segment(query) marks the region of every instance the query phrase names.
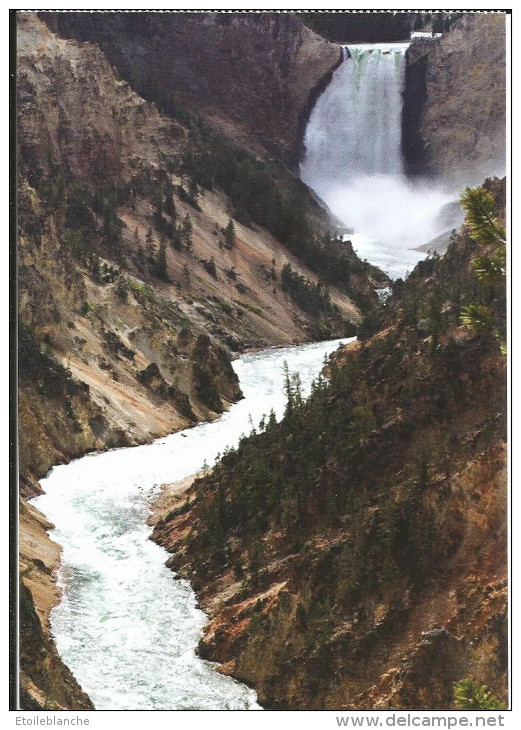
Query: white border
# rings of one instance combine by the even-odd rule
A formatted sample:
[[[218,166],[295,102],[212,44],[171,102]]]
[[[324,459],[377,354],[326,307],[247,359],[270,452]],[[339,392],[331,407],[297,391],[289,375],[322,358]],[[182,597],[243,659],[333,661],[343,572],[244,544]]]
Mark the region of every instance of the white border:
[[[120,727],[141,729],[143,722],[152,723],[158,728],[204,728],[209,727],[243,730],[245,724],[254,729],[264,727],[267,722],[275,730],[292,726],[305,730],[320,727],[337,728],[336,716],[375,716],[374,712],[361,713],[319,712],[253,712],[246,715],[236,712],[154,712],[153,720],[138,712],[111,712],[47,713],[7,712],[8,702],[7,632],[3,632],[0,644],[4,659],[1,685],[5,694],[2,706],[9,726],[17,726],[16,718],[25,719],[78,716],[89,720],[88,727],[102,730]],[[114,2],[110,4],[82,2],[59,2],[40,7],[15,1],[10,7],[14,9],[115,10],[146,9],[143,2]],[[153,8],[160,10],[217,10],[221,9],[254,10],[280,10],[280,2],[265,2],[261,6],[236,2],[223,3],[207,2],[190,7],[186,5],[157,3]],[[413,727],[411,723],[434,714],[439,716],[468,717],[469,724],[473,724],[475,713],[421,712],[378,713],[382,727],[388,726],[387,718],[402,716],[408,727]],[[502,727],[519,727],[521,723],[521,697],[517,666],[511,691],[514,703],[518,705],[514,711],[502,713],[488,713],[489,718],[503,716]],[[443,3],[443,10],[507,10],[503,4],[487,2],[472,3],[460,2],[453,6]],[[0,290],[1,322],[4,343],[8,341],[8,285]],[[9,381],[8,364],[5,357],[0,365],[1,371],[3,413],[8,414],[7,385]],[[283,7],[288,10],[317,10],[317,3],[303,1],[299,2],[284,2]],[[7,468],[9,456],[8,431],[6,427],[1,455]],[[354,9],[387,10],[386,4],[375,3],[369,6],[358,3]],[[8,24],[4,22],[2,52],[8,58]],[[9,221],[8,189],[2,199],[5,222]],[[513,272],[518,271],[517,263],[521,241],[518,246],[513,245]],[[8,248],[5,240],[2,252],[4,271],[8,272]],[[327,3],[327,9],[346,10],[345,4],[332,1]],[[409,3],[409,10],[432,10],[423,3]],[[8,489],[4,483],[4,515],[7,523],[8,507]],[[519,657],[519,642],[514,631],[512,654]],[[8,100],[7,72],[2,77],[4,99]],[[518,554],[519,530],[512,540],[513,554]],[[509,308],[516,322],[517,302],[515,296]],[[519,492],[513,492],[513,511],[519,506]],[[9,151],[4,148],[4,171],[8,171]],[[517,350],[517,339],[513,336],[510,346],[514,358]],[[8,555],[8,524],[4,529],[6,548],[4,555]],[[514,457],[515,446],[511,444],[514,473],[516,474],[517,461]],[[509,63],[507,63],[508,90],[512,89]],[[512,590],[515,607],[520,590]],[[508,115],[508,148],[510,152],[510,118]],[[513,52],[513,60],[517,64],[517,45]],[[517,394],[514,388],[513,410],[517,402]],[[507,185],[508,207],[511,208],[510,193]],[[510,29],[511,18],[507,16],[507,29]],[[4,604],[8,624],[7,599]],[[511,41],[507,40],[509,56]],[[8,140],[7,125],[4,139]],[[516,98],[512,98],[514,111]],[[8,583],[5,576],[4,586]]]

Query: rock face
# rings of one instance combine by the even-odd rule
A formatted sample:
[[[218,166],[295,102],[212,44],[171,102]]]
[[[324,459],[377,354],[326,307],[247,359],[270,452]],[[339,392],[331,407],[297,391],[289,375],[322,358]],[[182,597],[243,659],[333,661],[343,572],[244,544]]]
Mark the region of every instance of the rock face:
[[[19,259],[20,317],[26,327],[28,356],[39,359],[38,348],[42,345],[68,369],[52,394],[71,413],[61,424],[51,408],[46,419],[48,392],[41,398],[31,372],[23,381],[30,396],[21,398],[22,436],[28,440],[21,456],[26,487],[54,463],[97,447],[148,440],[188,424],[191,420],[212,417],[211,401],[218,411],[241,395],[230,362],[230,350],[306,339],[309,317],[283,294],[276,270],[288,262],[299,269],[298,261],[268,232],[236,221],[234,250],[225,247],[223,230],[230,219],[230,202],[216,189],[187,200],[182,176],[163,172],[166,161],[196,149],[185,126],[158,113],[156,105],[145,102],[123,81],[117,80],[104,54],[94,45],[58,38],[33,14],[20,14],[18,38],[18,126],[20,153],[19,215],[20,219]],[[168,282],[154,276],[161,236],[154,222],[154,190],[167,184],[173,207],[161,224],[171,233],[189,218],[191,230],[190,246],[174,240],[165,252]],[[153,363],[159,369],[163,387],[151,389],[137,375]],[[361,319],[355,304],[333,292],[333,301],[354,321]],[[369,283],[363,275],[358,287],[363,294]],[[92,247],[86,259],[77,247]]]
[[[308,98],[313,89],[341,58],[341,49],[315,34],[296,17],[286,13],[239,13],[230,14],[210,13],[131,14],[119,13],[77,13],[41,14],[51,28],[65,36],[97,43],[123,78],[144,98],[158,102],[167,112],[177,105],[196,111],[209,123],[247,146],[274,153],[288,162],[294,161],[299,119],[305,112]]]
[[[93,706],[86,694],[82,691],[72,674],[60,659],[53,640],[50,635],[49,615],[58,598],[54,575],[59,563],[60,547],[48,538],[47,531],[51,526],[39,511],[22,501],[20,507],[19,519],[20,569],[21,574],[19,608],[20,664],[21,668],[20,685],[20,705],[22,709],[35,710],[91,710]]]
[[[504,173],[506,163],[506,132],[505,128],[506,82],[505,14],[501,13],[469,13],[453,24],[449,32],[434,40],[414,39],[408,51],[403,122],[403,145],[409,171],[415,173],[431,172],[456,181],[477,182],[487,175]]]

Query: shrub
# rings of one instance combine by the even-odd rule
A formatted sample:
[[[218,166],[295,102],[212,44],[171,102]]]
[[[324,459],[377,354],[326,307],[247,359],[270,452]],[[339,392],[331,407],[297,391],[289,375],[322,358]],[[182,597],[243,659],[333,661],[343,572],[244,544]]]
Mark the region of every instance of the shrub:
[[[454,699],[459,708],[463,710],[495,710],[508,709],[500,700],[494,696],[486,686],[467,678],[458,681],[454,685]]]

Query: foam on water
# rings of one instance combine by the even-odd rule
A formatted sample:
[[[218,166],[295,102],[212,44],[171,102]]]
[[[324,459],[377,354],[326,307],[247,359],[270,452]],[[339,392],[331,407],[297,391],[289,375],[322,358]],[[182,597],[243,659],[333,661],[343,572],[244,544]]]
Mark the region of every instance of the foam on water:
[[[213,665],[197,657],[195,650],[207,617],[197,606],[191,586],[184,580],[175,580],[172,572],[165,567],[166,551],[149,540],[150,529],[146,524],[152,499],[163,483],[179,481],[211,463],[227,447],[236,445],[242,434],[249,432],[272,407],[279,418],[284,410],[284,362],[300,374],[305,392],[319,372],[325,355],[337,348],[340,340],[249,354],[234,363],[245,397],[218,420],[160,439],[149,445],[91,454],[68,464],[55,467],[41,483],[45,493],[33,502],[57,526],[51,536],[63,547],[60,580],[64,598],[51,614],[51,626],[60,654],[98,709],[199,709],[260,709],[254,691],[230,678],[219,674]]]

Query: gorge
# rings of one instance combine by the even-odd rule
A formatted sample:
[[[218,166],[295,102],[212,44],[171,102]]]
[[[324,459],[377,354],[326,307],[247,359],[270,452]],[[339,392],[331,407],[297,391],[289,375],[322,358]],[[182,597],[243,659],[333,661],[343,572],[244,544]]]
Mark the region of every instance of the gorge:
[[[253,692],[218,673],[193,654],[205,620],[204,614],[196,608],[193,594],[185,581],[174,581],[164,565],[166,553],[148,540],[149,532],[146,522],[154,498],[161,484],[182,481],[215,461],[219,454],[238,444],[238,440],[273,409],[280,419],[284,410],[284,364],[301,375],[303,388],[308,393],[311,381],[317,374],[325,356],[338,346],[338,341],[264,352],[246,356],[234,364],[245,397],[216,421],[171,435],[152,444],[86,456],[68,465],[55,467],[41,483],[44,494],[32,502],[58,526],[51,536],[62,545],[60,584],[64,593],[61,604],[53,611],[51,625],[60,653],[98,710],[193,709],[258,709]]]
[[[504,15],[470,14],[457,20],[439,38],[394,44],[330,43],[305,26],[297,14],[18,13],[19,224],[21,704],[26,709],[348,709],[453,707],[453,683],[471,677],[506,702],[505,663],[504,358],[500,352],[505,303],[500,283],[489,289],[475,276],[472,260],[483,252],[465,228],[453,233],[446,257],[424,258],[416,249],[460,227],[464,214],[453,205],[463,184],[482,182],[484,172],[502,174],[504,161]],[[497,328],[477,333],[462,324],[462,312],[483,298]],[[446,138],[442,120],[462,102],[461,116],[480,133]],[[498,221],[505,220],[504,183],[495,178],[484,183]],[[486,34],[494,53],[485,66],[477,41]],[[461,95],[456,86],[462,67],[473,77]],[[384,307],[376,293],[385,286],[395,291]],[[360,336],[325,362],[325,354],[354,336]],[[407,550],[419,556],[417,567],[406,564]],[[429,527],[422,536],[412,514]]]

